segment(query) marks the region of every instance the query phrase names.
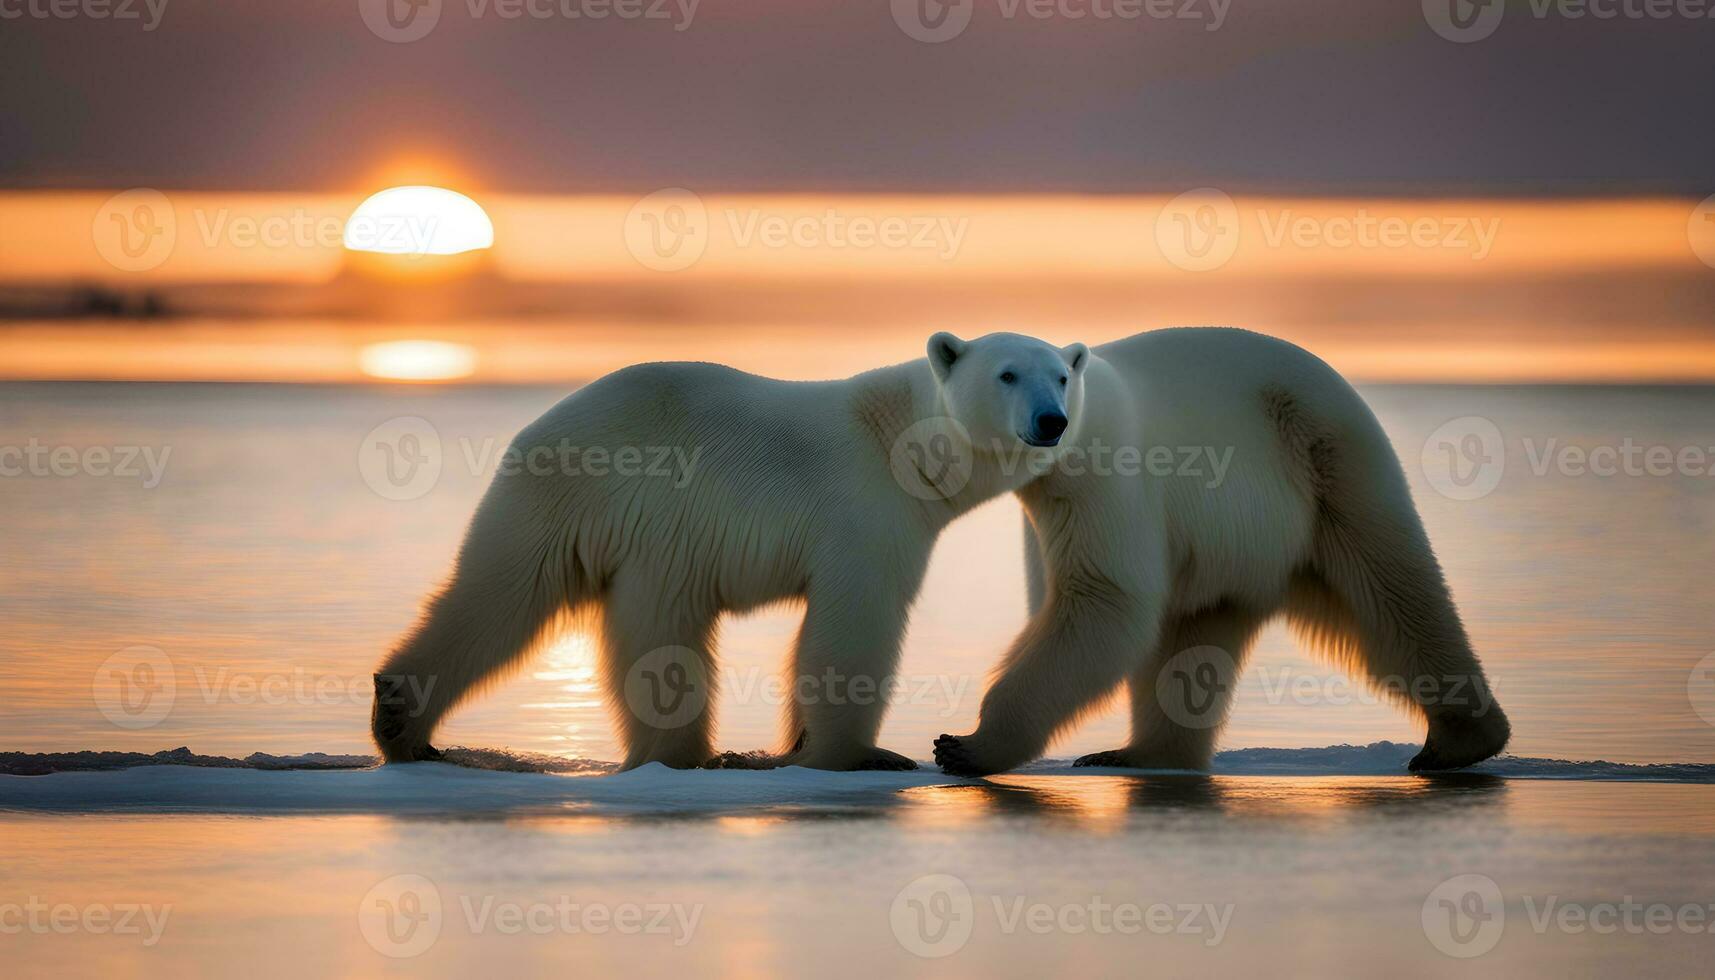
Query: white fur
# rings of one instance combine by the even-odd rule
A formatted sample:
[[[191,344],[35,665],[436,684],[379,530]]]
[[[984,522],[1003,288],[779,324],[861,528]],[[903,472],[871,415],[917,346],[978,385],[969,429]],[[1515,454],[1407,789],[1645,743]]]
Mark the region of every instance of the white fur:
[[[1124,682],[1131,690],[1133,733],[1130,744],[1080,763],[1155,768],[1206,768],[1244,656],[1261,625],[1283,613],[1311,644],[1429,720],[1429,738],[1413,769],[1465,766],[1500,751],[1510,732],[1466,637],[1411,498],[1402,470],[1376,419],[1351,387],[1322,361],[1285,342],[1234,329],[1180,329],[1148,333],[1098,347],[1085,377],[1084,414],[1063,457],[1101,445],[1173,451],[1201,447],[1232,455],[1219,481],[1206,460],[1197,473],[1096,474],[1056,469],[1018,492],[1027,513],[1026,556],[1033,618],[1009,651],[985,699],[977,733],[937,740],[937,760],[951,772],[978,774],[1006,770],[1040,754],[1054,735]],[[1201,664],[1218,673],[1213,717],[1193,725],[1165,710],[1157,683],[1163,669],[1194,674]]]
[[[440,718],[468,694],[518,660],[566,613],[599,612],[607,693],[627,748],[626,767],[657,761],[680,767],[701,765],[711,757],[712,712],[665,726],[639,714],[625,687],[642,660],[663,649],[688,648],[701,662],[699,680],[711,682],[718,616],[792,598],[807,603],[793,655],[793,674],[813,681],[833,671],[845,686],[860,680],[866,691],[887,691],[908,617],[937,535],[957,516],[1031,478],[978,465],[969,481],[946,496],[913,496],[896,480],[893,463],[916,422],[948,415],[946,395],[926,359],[834,382],[798,383],[765,379],[707,363],[648,364],[618,371],[573,394],[519,434],[511,448],[522,456],[539,447],[673,447],[698,463],[688,477],[499,474],[474,517],[451,580],[378,674],[376,738],[389,760],[433,757],[427,741]],[[814,685],[790,705],[785,731],[794,764],[831,769],[910,766],[909,760],[874,746],[885,706],[882,696],[823,696]],[[1033,383],[1070,372],[1069,358],[1088,357],[1081,344],[1062,352],[1026,337],[982,344],[969,366],[1012,350]],[[1002,431],[1018,393],[969,391],[963,403],[985,438]],[[381,698],[384,678],[399,682],[395,698]]]
[[[1214,734],[1165,726],[1141,693],[1165,650],[1191,636],[1232,647],[1235,662],[1258,622],[1286,607],[1331,650],[1379,676],[1456,672],[1481,679],[1412,508],[1397,462],[1363,403],[1328,367],[1293,346],[1243,331],[1176,329],[1089,349],[1000,333],[969,342],[941,333],[930,339],[928,358],[833,382],[783,383],[708,364],[648,364],[616,372],[571,395],[516,437],[517,454],[558,447],[670,447],[697,464],[689,474],[514,473],[497,476],[474,517],[450,581],[377,675],[376,738],[388,760],[432,757],[428,739],[445,712],[519,660],[567,615],[598,615],[606,689],[627,749],[625,765],[700,766],[712,756],[712,690],[701,690],[703,709],[668,723],[639,710],[626,685],[663,650],[694,659],[692,677],[712,682],[718,616],[792,598],[807,603],[791,669],[801,679],[785,720],[789,763],[832,769],[906,766],[909,760],[876,747],[884,698],[823,696],[817,680],[832,675],[885,692],[934,540],[950,521],[998,494],[1019,491],[1034,529],[1033,618],[985,699],[980,730],[936,749],[951,771],[992,772],[1019,764],[1121,681],[1133,680],[1136,737],[1112,762],[1205,764]],[[1231,446],[1231,465],[1218,489],[1187,479],[1071,473],[1062,464],[1094,446]],[[943,458],[952,445],[959,465],[927,474],[932,492],[901,478],[899,462]],[[1452,740],[1471,713],[1429,710],[1432,749],[1443,714]],[[1056,414],[1068,420],[1057,446],[1041,435]]]

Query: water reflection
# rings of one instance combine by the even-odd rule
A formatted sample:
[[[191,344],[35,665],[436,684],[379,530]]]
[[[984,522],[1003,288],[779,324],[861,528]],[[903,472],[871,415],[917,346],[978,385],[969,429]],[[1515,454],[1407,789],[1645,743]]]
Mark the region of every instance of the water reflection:
[[[525,724],[533,730],[550,732],[539,737],[552,746],[551,752],[573,758],[587,758],[604,748],[609,739],[603,702],[597,679],[596,656],[592,638],[583,633],[566,632],[538,655],[539,668],[531,672],[532,679],[552,686],[553,695],[545,700],[524,702],[518,706],[527,713]]]
[[[580,836],[655,826],[695,825],[723,836],[762,837],[801,825],[880,822],[905,828],[950,828],[1012,821],[1099,834],[1136,831],[1140,826],[1177,826],[1191,819],[1211,828],[1233,823],[1312,825],[1378,817],[1412,820],[1461,819],[1505,803],[1514,784],[1501,777],[1484,774],[1449,774],[1430,777],[1272,777],[1153,774],[1130,776],[1011,775],[842,793],[837,799],[786,803],[735,803],[722,809],[689,806],[665,793],[657,804],[641,799],[568,802],[556,805],[532,804],[483,812],[411,812],[386,817],[400,826],[462,824],[513,825],[548,834]]]
[[[995,903],[1206,902],[1236,907],[1227,941],[1212,949],[1193,937],[1144,937],[1153,971],[1173,975],[1265,972],[1280,963],[1345,956],[1385,973],[1418,974],[1426,950],[1420,915],[1425,896],[1456,868],[1480,870],[1514,895],[1638,896],[1641,900],[1705,901],[1715,842],[1707,785],[1507,781],[1493,776],[1330,778],[1162,775],[1076,777],[1040,773],[889,790],[839,806],[778,806],[689,814],[541,811],[460,819],[355,814],[234,818],[214,815],[0,815],[0,876],[10,895],[83,908],[136,902],[173,910],[164,934],[141,960],[137,941],[118,935],[29,933],[7,937],[6,966],[16,975],[129,974],[142,962],[161,974],[370,975],[397,963],[361,929],[360,912],[405,879],[439,902],[439,935],[432,950],[407,964],[416,974],[749,975],[800,972],[807,962],[828,978],[916,975],[924,966],[899,943],[889,912],[902,890],[922,875],[950,875],[968,887],[984,923],[950,965],[952,976],[1136,969],[1139,938],[1001,933]],[[1594,972],[1693,975],[1707,954],[1706,936],[1613,935],[1594,947],[1511,924],[1492,961],[1497,976],[1579,972],[1567,958],[1597,956]],[[498,907],[557,908],[564,902],[605,908],[666,907],[699,916],[694,942],[667,935],[501,930],[489,911]]]
[[[1355,779],[1345,777],[1284,779],[1187,774],[1087,777],[1012,775],[962,784],[915,787],[899,794],[915,810],[909,817],[934,822],[954,822],[1001,817],[1043,818],[1089,825],[1123,825],[1134,819],[1161,820],[1188,813],[1214,813],[1238,819],[1323,819],[1332,813],[1359,813],[1421,818],[1497,805],[1506,799],[1509,781],[1493,775],[1470,773],[1415,777]]]

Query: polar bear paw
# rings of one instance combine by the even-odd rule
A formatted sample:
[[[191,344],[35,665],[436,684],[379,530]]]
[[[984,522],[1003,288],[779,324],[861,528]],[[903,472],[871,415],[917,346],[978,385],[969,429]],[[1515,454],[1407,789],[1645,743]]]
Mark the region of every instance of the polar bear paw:
[[[919,768],[917,762],[903,755],[877,747],[870,750],[869,754],[852,766],[852,770],[877,771],[910,771]]]
[[[919,768],[917,762],[903,755],[875,746],[845,750],[835,755],[812,755],[804,750],[801,742],[798,750],[783,757],[777,757],[775,766],[798,766],[829,771],[909,771]]]
[[[425,707],[420,690],[410,683],[411,678],[397,674],[375,674],[374,678],[375,694],[371,720],[372,735],[386,762],[439,761],[443,754],[428,743],[427,734],[420,722]]]
[[[934,742],[934,759],[945,774],[970,777],[984,776],[1003,771],[1007,766],[995,764],[984,757],[974,735],[960,737],[942,733]]]
[[[389,763],[425,761],[440,761],[444,754],[421,738],[412,738],[408,733],[405,720],[395,715],[385,708],[378,708],[372,731],[384,761]]]
[[[1171,771],[1208,772],[1211,760],[1206,749],[1193,746],[1155,746],[1137,747],[1129,746],[1123,748],[1094,753],[1080,757],[1072,763],[1074,767],[1100,767]]]
[[[1115,749],[1084,755],[1073,762],[1073,767],[1147,768],[1125,749]]]
[[[1486,713],[1475,716],[1440,715],[1431,719],[1424,747],[1407,765],[1412,772],[1460,769],[1481,762],[1501,752],[1510,738],[1510,724],[1498,707],[1492,707]]]
[[[418,744],[385,743],[381,745],[383,760],[388,763],[431,761],[443,761],[444,753],[425,742]]]

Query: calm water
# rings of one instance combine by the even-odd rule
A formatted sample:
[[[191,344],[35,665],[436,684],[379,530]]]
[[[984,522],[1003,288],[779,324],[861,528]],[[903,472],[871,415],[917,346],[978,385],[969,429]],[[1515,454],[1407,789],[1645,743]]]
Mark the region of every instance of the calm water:
[[[1715,893],[1715,830],[1707,786],[1461,779],[1054,776],[1013,775],[959,786],[913,786],[836,805],[793,804],[654,816],[548,811],[438,818],[367,815],[1,815],[0,912],[23,926],[0,940],[10,975],[267,976],[413,974],[444,976],[972,976],[1259,975],[1316,976],[1688,976],[1706,973]],[[104,925],[29,928],[22,905],[134,915],[128,933]],[[777,776],[769,773],[663,773],[650,784],[666,799],[699,782]],[[634,779],[648,771],[610,778],[468,773],[470,781]],[[128,778],[111,774],[64,774],[35,780]]]
[[[447,569],[464,525],[507,439],[564,393],[543,388],[16,384],[0,386],[0,446],[40,447],[36,472],[0,478],[7,545],[0,555],[0,749],[191,749],[214,754],[366,751],[370,671]],[[1702,470],[1649,475],[1642,451],[1715,450],[1715,389],[1378,387],[1366,391],[1411,471],[1414,490],[1473,636],[1514,723],[1516,754],[1623,761],[1715,762],[1715,674],[1694,669],[1714,649],[1715,479]],[[922,758],[936,733],[971,729],[986,673],[1024,619],[1017,508],[1008,498],[958,522],[941,542],[915,615],[883,744]],[[1305,746],[1419,738],[1411,721],[1299,652],[1283,628],[1272,629],[1249,668],[1224,746]],[[617,755],[584,640],[573,635],[447,724],[440,741],[606,759]],[[742,751],[774,744],[780,699],[773,680],[797,623],[791,609],[731,622],[724,632],[719,744]],[[1462,455],[1467,486],[1425,477],[1447,463],[1426,440],[1443,424],[1460,417],[1489,419],[1501,436],[1505,465],[1479,471]],[[402,485],[377,475],[386,461],[371,441],[367,481],[359,452],[376,426],[395,447],[404,432],[439,446],[439,476],[422,469]],[[114,673],[103,662],[136,646],[161,669],[150,712],[114,711]],[[1594,476],[1556,458],[1565,448],[1638,447],[1637,475]],[[1064,754],[1112,747],[1124,737],[1125,715],[1117,706],[1054,748]],[[53,475],[51,448],[112,448],[73,476]],[[392,420],[413,415],[433,427],[420,433]],[[1500,474],[1492,493],[1471,497],[1490,471]],[[1449,430],[1460,451],[1477,422]],[[134,446],[133,475],[114,473]]]

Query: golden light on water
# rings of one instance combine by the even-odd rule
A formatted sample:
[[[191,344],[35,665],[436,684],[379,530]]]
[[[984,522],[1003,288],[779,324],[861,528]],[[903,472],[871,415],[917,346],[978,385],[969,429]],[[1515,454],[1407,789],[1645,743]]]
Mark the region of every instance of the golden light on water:
[[[594,678],[596,656],[592,640],[587,634],[572,632],[559,637],[542,652],[542,668],[535,671],[532,676],[539,681],[568,682],[563,689],[567,694],[586,695],[595,692]]]
[[[362,348],[359,354],[359,365],[364,374],[373,378],[407,381],[436,381],[461,379],[474,374],[477,364],[476,352],[469,346],[450,342],[429,340],[408,340],[370,344]]]
[[[542,712],[561,733],[550,738],[566,745],[561,754],[574,757],[587,753],[593,744],[600,744],[607,736],[602,698],[596,679],[596,655],[591,637],[583,633],[571,632],[563,635],[542,651],[540,668],[532,672],[532,679],[550,684],[554,691],[549,700],[529,702],[523,705],[526,710]]]

